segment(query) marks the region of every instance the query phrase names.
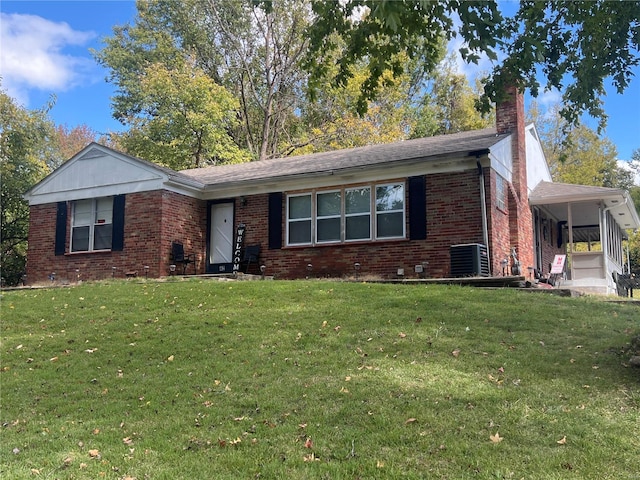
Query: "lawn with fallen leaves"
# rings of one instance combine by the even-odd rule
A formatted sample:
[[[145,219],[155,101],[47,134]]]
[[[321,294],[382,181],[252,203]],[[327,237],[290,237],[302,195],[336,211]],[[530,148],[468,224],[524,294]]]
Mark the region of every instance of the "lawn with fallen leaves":
[[[1,377],[0,477],[8,479],[425,479],[638,479],[640,461],[640,369],[626,366],[625,348],[640,331],[640,307],[587,297],[567,298],[515,290],[486,290],[449,286],[293,281],[217,282],[208,279],[164,282],[116,281],[61,288],[2,292]]]

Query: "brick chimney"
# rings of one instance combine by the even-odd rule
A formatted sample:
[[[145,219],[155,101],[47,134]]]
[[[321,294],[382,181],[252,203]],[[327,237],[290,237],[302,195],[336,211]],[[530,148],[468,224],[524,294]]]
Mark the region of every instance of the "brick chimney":
[[[509,190],[509,203],[510,247],[515,247],[522,267],[522,275],[528,275],[528,267],[535,266],[534,257],[533,227],[531,210],[528,201],[527,170],[525,136],[524,105],[524,95],[514,86],[507,86],[502,101],[496,105],[496,128],[499,134],[510,134],[512,142],[512,181]]]

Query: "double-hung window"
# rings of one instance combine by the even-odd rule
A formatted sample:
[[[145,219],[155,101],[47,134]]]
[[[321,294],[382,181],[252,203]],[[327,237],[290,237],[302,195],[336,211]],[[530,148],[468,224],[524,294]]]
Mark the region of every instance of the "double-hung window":
[[[305,245],[399,238],[405,238],[405,187],[404,182],[371,186],[367,186],[289,195],[287,199],[287,245]]]
[[[288,244],[293,245],[302,245],[311,243],[312,210],[311,193],[306,194],[289,196],[287,200],[287,234]]]
[[[341,217],[341,191],[332,191],[328,192],[316,193],[316,243],[337,242],[341,241]]]
[[[404,208],[405,201],[404,190],[404,184],[376,185],[376,238],[389,238],[404,237],[405,233]]]
[[[102,197],[104,198],[77,200],[73,204],[73,208],[71,230],[71,252],[83,252],[101,250],[110,250],[112,247],[113,223],[113,197]]]
[[[361,187],[359,188],[345,189],[345,241],[364,240],[371,240],[371,187]]]

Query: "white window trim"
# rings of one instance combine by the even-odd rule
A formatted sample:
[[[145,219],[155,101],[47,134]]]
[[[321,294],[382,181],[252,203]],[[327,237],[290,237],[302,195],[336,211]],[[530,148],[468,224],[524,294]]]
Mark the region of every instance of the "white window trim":
[[[72,202],[71,227],[69,242],[69,253],[81,253],[96,252],[111,251],[111,248],[103,249],[94,249],[95,237],[95,229],[96,225],[100,226],[107,225],[112,225],[113,229],[113,197],[100,197],[98,198],[85,199],[77,200]],[[75,213],[77,202],[91,200],[91,221],[87,224],[75,225]],[[109,198],[111,201],[111,208],[112,213],[110,222],[98,223],[96,221],[96,217],[98,206],[98,200],[105,198]],[[89,227],[88,242],[88,250],[74,250],[73,244],[74,232],[75,228]]]
[[[406,205],[407,201],[406,196],[406,184],[402,182],[389,182],[391,183],[375,184],[375,197],[373,200],[373,208],[375,212],[375,223],[374,227],[375,237],[376,240],[389,240],[406,238]],[[403,196],[402,209],[388,210],[377,212],[377,188],[382,187],[401,185],[403,186]],[[399,213],[402,212],[402,233],[397,236],[392,236],[378,237],[377,232],[377,228],[378,216],[381,215],[395,213]]]
[[[349,243],[382,241],[402,239],[406,239],[406,181],[399,181],[358,186],[326,190],[313,190],[297,193],[287,194],[286,211],[286,247],[325,245],[336,245]],[[345,215],[345,193],[350,190],[356,190],[368,187],[370,191],[370,208],[368,213],[370,225],[368,238],[346,239],[346,218],[366,215],[363,213]],[[317,224],[318,220],[317,209],[317,194],[340,192],[341,207],[340,220],[340,240],[317,241]],[[377,211],[377,188],[402,185],[403,191],[402,209]],[[378,216],[393,213],[402,213],[402,232],[395,236],[377,237],[377,226]],[[311,196],[311,218],[302,218],[291,220],[289,216],[290,208],[290,199],[302,196]],[[310,221],[310,242],[290,243],[290,224],[297,221]],[[321,217],[321,219],[330,218],[337,218],[337,215]]]
[[[315,223],[314,218],[314,214],[315,204],[314,200],[315,196],[311,191],[302,193],[287,195],[286,214],[286,246],[306,246],[313,245],[313,241],[315,233],[314,228]],[[310,196],[311,205],[310,209],[311,217],[306,218],[297,218],[292,220],[289,218],[290,206],[290,199],[297,197],[305,197]],[[302,221],[310,221],[311,229],[310,241],[308,242],[290,243],[290,224],[293,222],[300,222]]]
[[[317,191],[313,196],[314,202],[312,201],[314,209],[311,211],[314,218],[313,223],[315,226],[315,235],[311,238],[314,238],[317,245],[332,244],[342,243],[345,235],[344,228],[344,189],[336,189],[332,190],[327,190]],[[318,215],[317,209],[319,205],[318,196],[332,193],[338,193],[340,197],[340,211],[338,214],[322,216]],[[340,221],[340,227],[339,238],[336,240],[326,240],[322,241],[318,239],[319,227],[318,223],[320,220],[337,219]]]
[[[342,225],[343,225],[343,238],[345,243],[372,241],[374,223],[372,220],[372,210],[374,203],[371,192],[373,187],[369,184],[364,186],[344,188],[344,197],[346,200],[346,192],[353,190],[360,190],[365,188],[369,189],[369,209],[368,213],[361,212],[359,213],[347,214],[345,205],[343,199],[343,209],[344,213]],[[347,239],[346,236],[346,219],[353,217],[363,216],[368,214],[369,220],[369,235],[367,238]]]

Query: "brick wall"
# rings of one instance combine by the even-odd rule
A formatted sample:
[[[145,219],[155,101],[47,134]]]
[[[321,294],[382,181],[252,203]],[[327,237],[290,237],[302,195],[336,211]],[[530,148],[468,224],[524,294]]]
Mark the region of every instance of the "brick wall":
[[[405,278],[419,277],[414,271],[415,265],[425,264],[426,277],[445,277],[450,275],[450,262],[449,249],[451,245],[463,243],[482,243],[480,191],[476,169],[468,171],[427,176],[426,185],[427,223],[427,240],[410,240],[406,239],[359,243],[337,244],[309,247],[288,247],[272,250],[268,250],[268,195],[247,196],[245,206],[236,201],[236,223],[246,223],[245,245],[261,244],[260,263],[266,265],[266,275],[274,275],[278,278],[303,278],[309,275],[316,277],[353,277],[355,273],[354,263],[360,263],[359,275],[364,276],[370,275],[385,278],[396,278],[398,269],[404,269]],[[283,210],[281,228],[285,228],[285,214]],[[409,212],[407,212],[407,238],[409,235]],[[308,264],[312,264],[312,272],[307,271]]]
[[[160,191],[126,194],[125,205],[124,247],[122,252],[104,252],[68,253],[71,219],[71,204],[69,204],[67,220],[66,255],[55,256],[54,249],[56,222],[56,204],[31,205],[27,269],[27,284],[48,284],[50,274],[55,273],[57,283],[74,282],[78,280],[99,280],[113,277],[122,278],[129,272],[136,272],[140,277],[145,275],[144,265],[149,266],[149,277],[168,275],[170,261],[171,241],[175,239],[184,241],[186,250],[198,253],[198,273],[204,273],[204,260],[206,218],[204,202],[171,192]]]

